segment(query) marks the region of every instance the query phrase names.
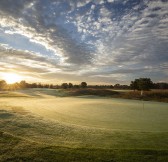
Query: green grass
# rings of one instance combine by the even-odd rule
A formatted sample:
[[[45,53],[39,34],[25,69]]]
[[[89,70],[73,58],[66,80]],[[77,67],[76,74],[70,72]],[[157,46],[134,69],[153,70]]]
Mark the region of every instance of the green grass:
[[[108,162],[142,162],[146,161],[151,162],[166,162],[168,158],[168,151],[166,150],[144,149],[111,149],[89,148],[72,148],[56,146],[48,146],[43,144],[30,141],[14,136],[13,135],[1,132],[0,135],[0,147],[4,149],[0,149],[0,161],[4,162],[7,161],[15,162],[22,161],[41,161],[39,162],[48,161],[57,161],[62,162],[60,161],[69,162],[97,162],[101,161]]]
[[[143,110],[142,102],[134,100],[113,99],[104,97],[85,96],[81,97],[66,97],[62,98],[57,96],[46,94],[56,93],[51,90],[44,93],[39,88],[38,93],[34,90],[23,92],[21,93],[26,93],[29,97],[0,97],[0,161],[68,161],[84,162],[87,161],[128,162],[156,162],[164,162],[168,161],[168,117],[168,103],[150,102],[145,102],[145,107]]]

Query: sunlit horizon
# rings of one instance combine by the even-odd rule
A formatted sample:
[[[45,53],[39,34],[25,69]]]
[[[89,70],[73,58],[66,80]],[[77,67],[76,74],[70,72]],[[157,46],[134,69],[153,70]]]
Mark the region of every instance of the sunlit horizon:
[[[2,79],[6,81],[8,85],[9,84],[12,84],[18,82],[19,82],[24,79],[21,75],[14,73],[5,73],[2,75]]]

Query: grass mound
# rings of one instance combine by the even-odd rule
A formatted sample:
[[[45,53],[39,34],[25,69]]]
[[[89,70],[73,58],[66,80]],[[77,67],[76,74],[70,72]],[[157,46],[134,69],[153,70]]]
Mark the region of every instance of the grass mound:
[[[104,96],[113,96],[119,94],[119,92],[113,91],[106,89],[90,89],[86,88],[88,89],[74,89],[70,90],[67,92],[69,96],[76,96],[89,95]]]

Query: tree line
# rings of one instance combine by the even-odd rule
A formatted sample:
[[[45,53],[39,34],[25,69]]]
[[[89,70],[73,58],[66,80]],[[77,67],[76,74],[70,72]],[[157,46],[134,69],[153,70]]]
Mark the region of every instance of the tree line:
[[[131,81],[130,88],[134,90],[145,90],[147,91],[151,89],[168,89],[168,83],[153,83],[150,78],[140,78],[138,79],[133,80],[135,81]]]
[[[0,83],[0,90],[15,90],[19,89],[34,88],[44,88],[55,89],[59,89],[63,88],[61,89],[76,88],[85,88],[87,87],[87,83],[85,82],[81,82],[78,86],[78,84],[67,83],[63,83],[60,85],[49,84],[35,83],[27,83],[26,81],[22,81],[18,83],[18,82],[11,84],[7,84],[5,80],[1,80]]]
[[[119,84],[111,85],[87,85],[87,82],[82,82],[79,84],[67,83],[63,83],[60,85],[49,84],[35,83],[27,83],[26,81],[22,81],[18,83],[11,84],[7,84],[5,80],[1,80],[0,83],[0,90],[13,90],[29,88],[42,88],[59,89],[63,89],[80,88],[93,88],[98,89],[96,88],[103,89],[125,89],[142,90],[159,89],[168,89],[168,83],[153,83],[150,78],[141,78],[137,79],[133,80],[135,81],[131,81],[130,85],[123,85]]]

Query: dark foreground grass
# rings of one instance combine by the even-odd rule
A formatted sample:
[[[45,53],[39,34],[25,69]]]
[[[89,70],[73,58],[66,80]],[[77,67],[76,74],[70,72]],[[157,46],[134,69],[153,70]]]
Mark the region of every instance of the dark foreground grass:
[[[72,148],[64,147],[48,146],[48,145],[27,140],[20,138],[4,132],[0,132],[0,161],[3,162],[7,162],[5,161],[12,162],[25,161],[50,162],[100,162],[154,162],[166,162],[168,159],[168,150],[163,150],[141,149],[109,149],[87,148]]]

